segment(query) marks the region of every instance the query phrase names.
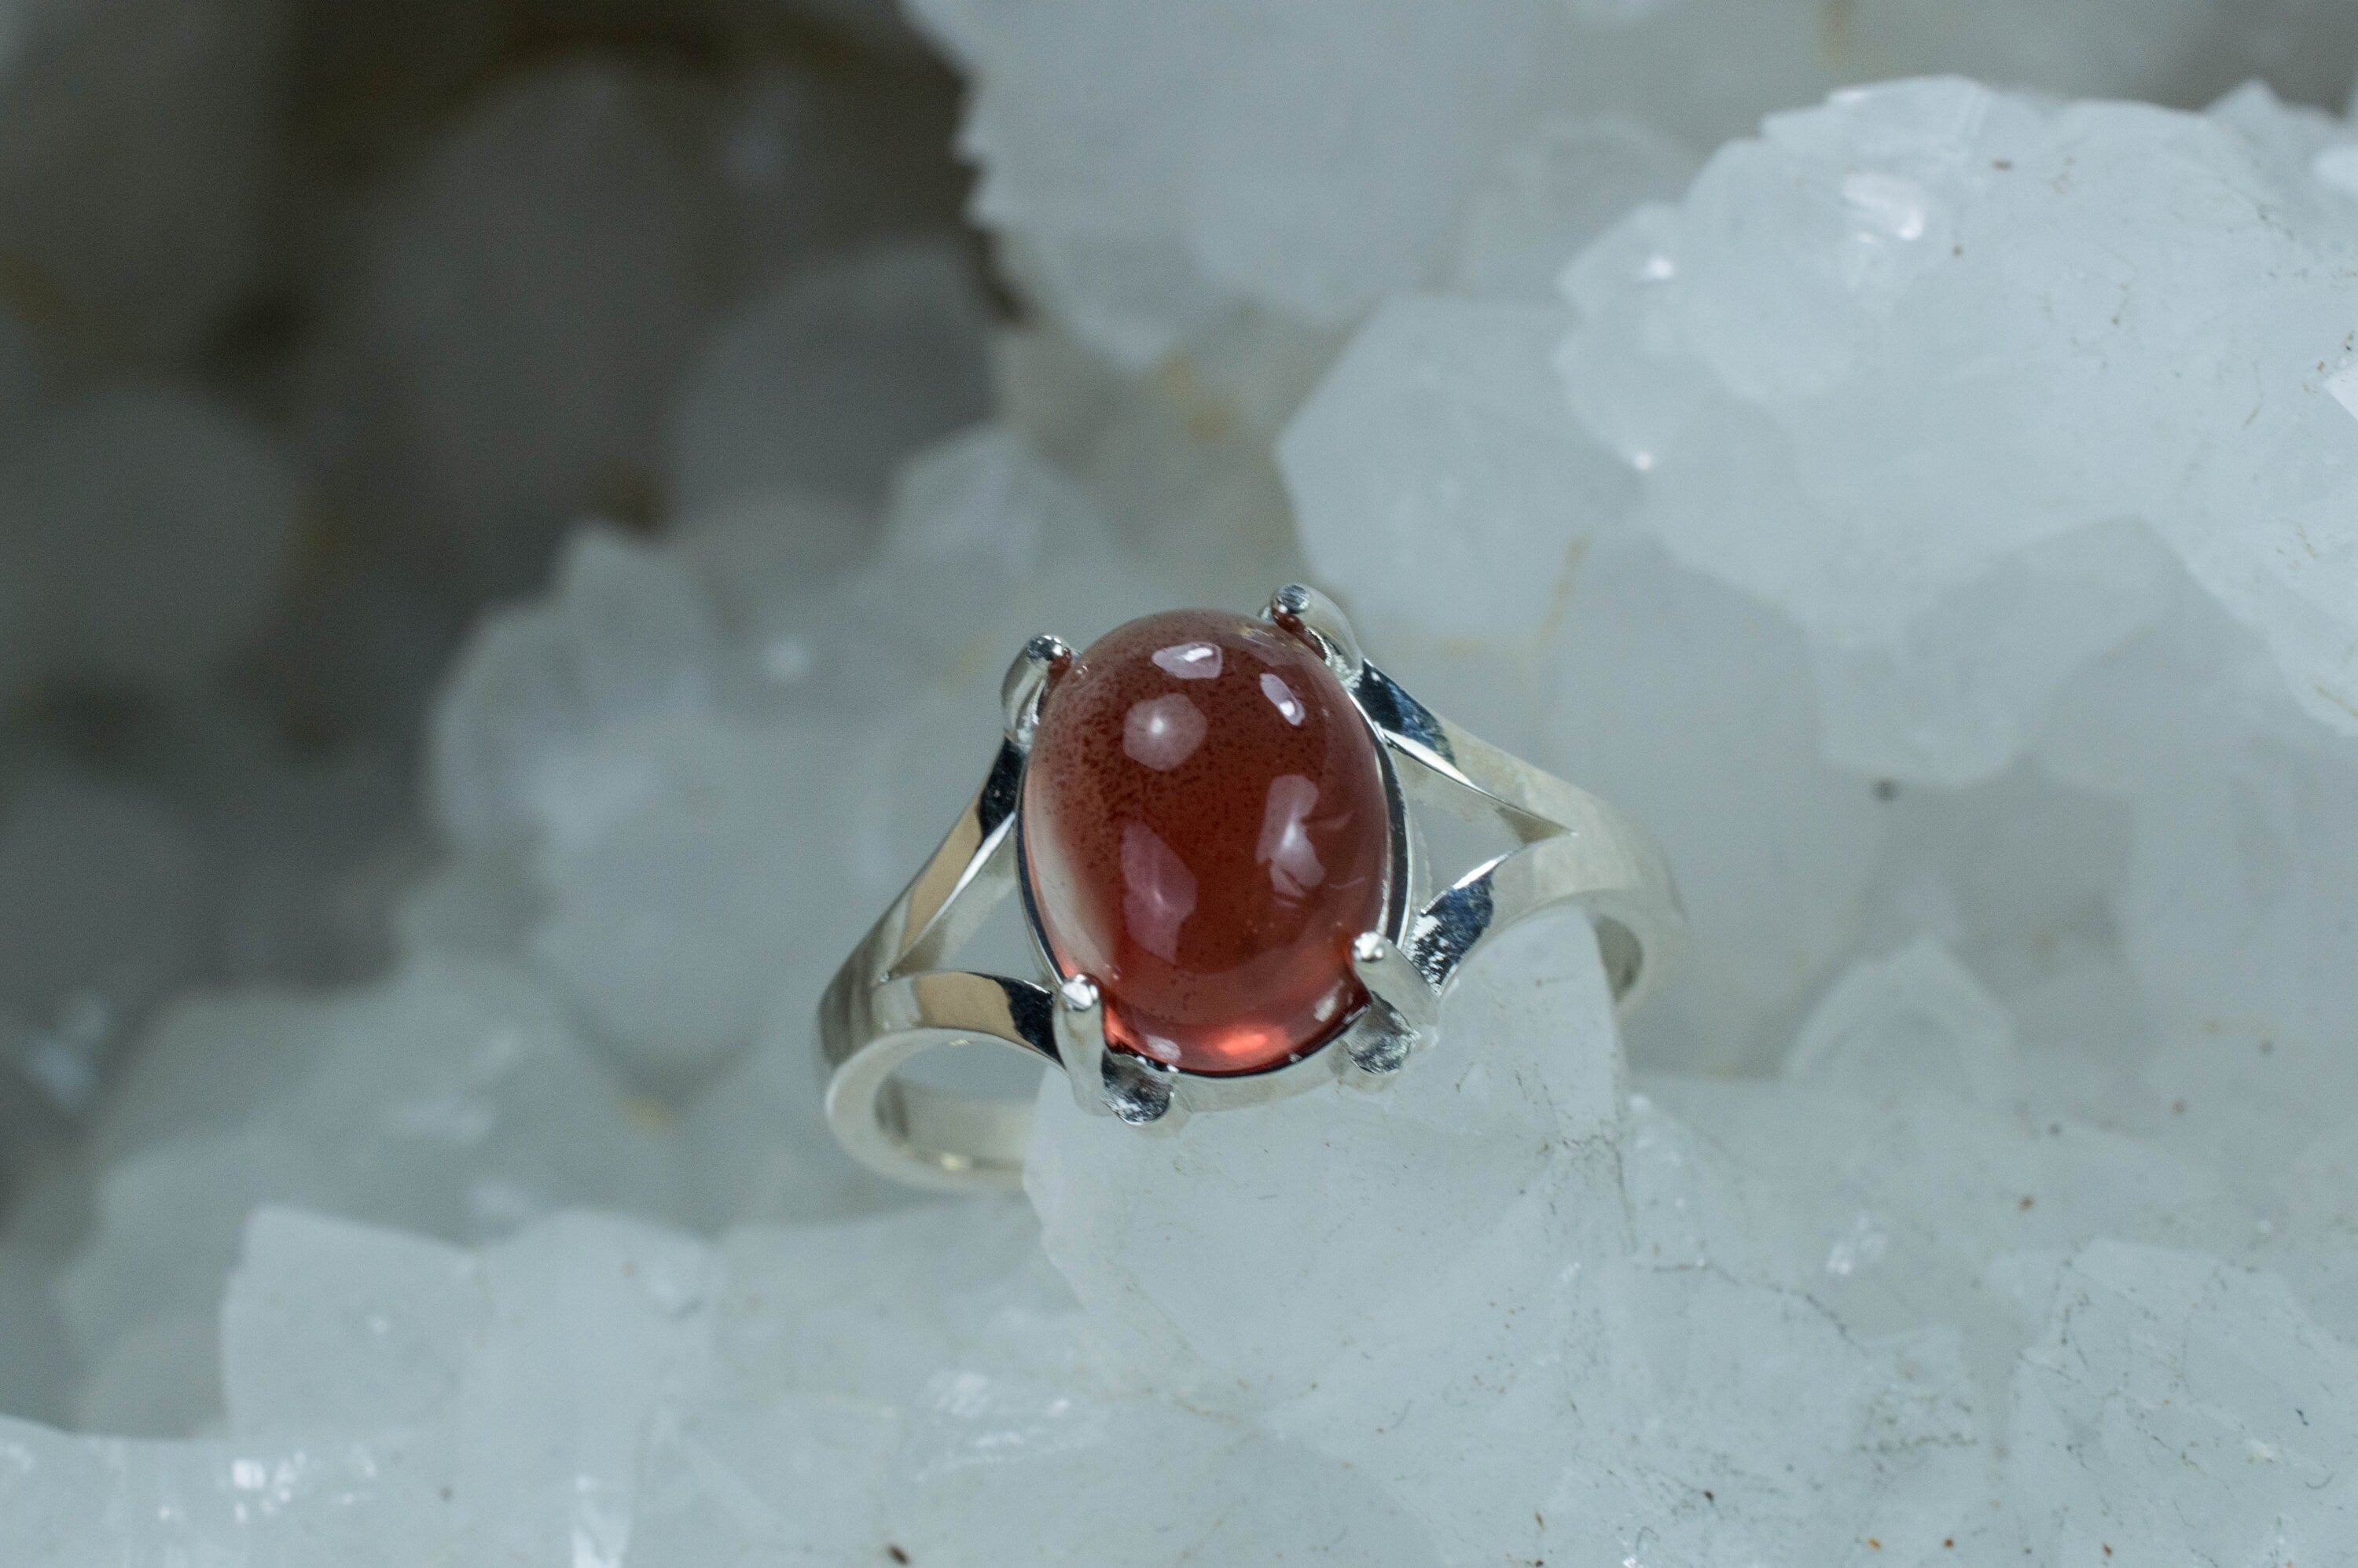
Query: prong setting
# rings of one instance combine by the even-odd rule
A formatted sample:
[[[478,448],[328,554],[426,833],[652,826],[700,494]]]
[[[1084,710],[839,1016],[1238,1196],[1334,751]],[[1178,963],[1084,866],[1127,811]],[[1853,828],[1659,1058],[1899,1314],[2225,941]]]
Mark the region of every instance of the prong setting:
[[[1134,1128],[1162,1133],[1174,1132],[1185,1120],[1187,1112],[1180,1096],[1180,1074],[1172,1067],[1124,1051],[1109,1051],[1102,1059],[1101,1078],[1104,1098],[1113,1116]]]
[[[1105,1087],[1106,1046],[1102,997],[1095,981],[1086,975],[1075,975],[1056,987],[1054,1033],[1060,1063],[1066,1074],[1076,1105],[1086,1113],[1101,1117],[1116,1114]]]
[[[1072,647],[1053,634],[1043,633],[1032,637],[1010,666],[1002,682],[1001,696],[1005,739],[1027,752],[1037,730],[1041,703],[1055,682],[1069,669],[1075,656]]]
[[[1381,932],[1368,931],[1354,939],[1351,957],[1355,972],[1370,996],[1368,1011],[1347,1033],[1344,1044],[1350,1065],[1344,1076],[1362,1087],[1382,1087],[1438,1032],[1439,996],[1405,953]]]
[[[1331,598],[1306,585],[1293,582],[1273,593],[1267,612],[1270,622],[1312,647],[1349,690],[1356,688],[1364,659],[1358,641],[1347,615]]]
[[[1076,1103],[1086,1114],[1114,1118],[1141,1130],[1173,1130],[1185,1119],[1185,1109],[1179,1102],[1177,1073],[1166,1065],[1108,1047],[1104,1029],[1104,1005],[1100,987],[1087,975],[1074,975],[1055,987],[1055,1039]]]

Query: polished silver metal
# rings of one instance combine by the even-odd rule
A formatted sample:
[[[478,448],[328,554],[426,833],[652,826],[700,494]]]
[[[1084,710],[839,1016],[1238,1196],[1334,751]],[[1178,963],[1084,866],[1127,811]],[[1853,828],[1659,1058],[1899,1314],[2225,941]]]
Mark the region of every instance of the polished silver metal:
[[[1438,1031],[1440,993],[1392,938],[1372,930],[1355,938],[1351,957],[1356,974],[1370,995],[1368,1016],[1363,1017],[1346,1043],[1352,1070],[1346,1078],[1364,1087],[1379,1087],[1405,1065],[1411,1054]]]
[[[1066,643],[1048,633],[1032,637],[1003,677],[1001,691],[1004,738],[1028,752],[1037,724],[1041,701],[1050,685],[1069,667],[1075,654]]]
[[[1073,665],[1073,649],[1052,636],[1033,637],[1011,666],[1002,687],[1003,740],[983,784],[927,863],[836,973],[817,1020],[829,1124],[848,1152],[865,1165],[912,1184],[949,1192],[1020,1186],[1032,1102],[969,1096],[898,1076],[901,1065],[923,1051],[984,1044],[1015,1048],[1063,1068],[1082,1110],[1166,1134],[1192,1114],[1269,1102],[1332,1081],[1379,1091],[1438,1038],[1441,1001],[1462,966],[1495,932],[1539,909],[1574,903],[1588,911],[1617,1003],[1625,1012],[1653,991],[1685,938],[1686,925],[1666,865],[1648,834],[1600,800],[1472,736],[1425,708],[1364,657],[1347,618],[1329,598],[1300,584],[1272,595],[1267,619],[1315,651],[1340,679],[1377,741],[1389,809],[1391,855],[1382,927],[1357,937],[1350,959],[1370,999],[1335,1036],[1290,1062],[1250,1075],[1195,1075],[1107,1045],[1102,993],[1092,977],[1056,971],[1020,854],[1022,784],[1043,700]],[[1411,805],[1505,825],[1517,845],[1433,891]],[[1009,892],[1020,892],[1041,978],[1030,980],[942,967]]]
[[[1269,621],[1309,644],[1348,687],[1356,679],[1364,661],[1355,633],[1339,606],[1320,591],[1301,584],[1288,584],[1272,595],[1266,613]]]
[[[1114,1108],[1103,1087],[1108,1047],[1101,999],[1096,982],[1086,975],[1075,975],[1057,987],[1055,1036],[1059,1064],[1064,1067],[1076,1102],[1086,1114],[1113,1116]]]

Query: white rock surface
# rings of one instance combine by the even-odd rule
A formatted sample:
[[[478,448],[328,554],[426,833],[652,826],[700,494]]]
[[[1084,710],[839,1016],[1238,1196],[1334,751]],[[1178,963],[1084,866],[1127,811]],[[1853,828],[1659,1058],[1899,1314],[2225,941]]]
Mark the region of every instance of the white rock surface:
[[[318,1555],[319,1560],[374,1566],[411,1560],[406,1554],[431,1548],[439,1533],[428,1524],[449,1471],[446,1455],[398,1433],[364,1440],[331,1437],[300,1446],[223,1440],[167,1444],[68,1436],[47,1428],[0,1419],[0,1542],[19,1561],[76,1565],[144,1557],[199,1562],[255,1552]]]
[[[2262,744],[2151,780],[2139,795],[2136,856],[2121,897],[2125,949],[2164,1029],[2163,1043],[2147,1074],[2157,1093],[2190,1108],[2173,1120],[2176,1135],[2207,1143],[2213,1157],[2257,1176],[2283,1168],[2306,1141],[2346,1119],[2358,1078],[2348,1049],[2352,1003],[2344,989],[2322,980],[2339,964],[2358,912],[2343,873],[2354,850],[2350,820],[2353,783],[2347,741],[2302,753]]]
[[[2331,1563],[2346,1553],[2358,1505],[2347,1472],[2357,1436],[2350,1347],[2317,1327],[2279,1281],[2198,1256],[2110,1243],[2088,1249],[2058,1272],[2048,1329],[2017,1370],[2006,1478],[2033,1560],[2065,1562],[2107,1553],[2115,1561],[2190,1563],[2245,1559]]]
[[[240,1433],[416,1423],[434,1417],[453,1399],[471,1346],[490,1330],[491,1284],[481,1261],[466,1250],[411,1235],[330,1220],[305,1211],[273,1206],[256,1209],[244,1227],[240,1264],[230,1279],[222,1314],[221,1361],[228,1425]]]
[[[269,1551],[366,1534],[410,1551],[506,1552],[527,1561],[687,1562],[698,1552],[902,1552],[915,1560],[985,1563],[1030,1548],[1056,1560],[1146,1563],[1279,1552],[1285,1561],[1430,1564],[1513,1550],[1585,1557],[1659,1548],[1808,1560],[1859,1530],[1953,1530],[1971,1496],[1975,1447],[1953,1354],[1932,1341],[1864,1347],[1797,1294],[1639,1258],[1619,1200],[1617,1071],[1599,969],[1577,917],[1525,927],[1484,957],[1450,1011],[1460,1061],[1407,1082],[1321,1141],[1324,1176],[1303,1184],[1291,1123],[1334,1131],[1332,1094],[1193,1127],[1173,1143],[1110,1138],[1046,1094],[1038,1193],[1059,1260],[1091,1306],[1085,1318],[1044,1264],[1020,1208],[930,1207],[850,1224],[735,1231],[716,1249],[621,1222],[559,1216],[476,1253],[270,1207],[251,1222],[222,1316],[228,1433],[199,1444],[134,1446],[11,1427],[5,1530],[70,1562],[146,1542]],[[1738,1460],[1774,1433],[1811,1466],[1812,1503],[1800,1506],[1782,1472]],[[1267,1268],[1205,1267],[1238,1240],[1225,1209],[1260,1210]],[[1301,1314],[1302,1285],[1323,1277],[1355,1310]],[[1124,1336],[1165,1336],[1185,1359],[1125,1356]],[[137,1511],[156,1489],[177,1500],[157,1534]],[[1133,1496],[1139,1453],[1157,1455],[1152,1496]],[[1568,1411],[1592,1448],[1551,1446]],[[1403,1167],[1402,1137],[1426,1158]]]
[[[838,780],[832,758],[857,746],[854,737],[813,724],[773,733],[730,727],[652,725],[627,729],[584,758],[590,770],[617,785],[538,857],[536,874],[549,904],[527,940],[528,951],[557,977],[633,1059],[654,1068],[725,1059],[747,1045],[782,984],[813,1002],[830,953],[858,937],[860,926],[843,843],[813,832],[814,823],[841,815],[858,797]],[[890,897],[890,869],[881,868],[867,890]],[[822,882],[842,888],[838,898],[818,899]]]
[[[1216,49],[1210,73],[1181,105],[1184,129],[1174,140],[1186,159],[1181,197],[1189,257],[1203,276],[1229,290],[1310,320],[1345,320],[1380,295],[1413,286],[1428,274],[1462,215],[1468,192],[1490,168],[1544,88],[1557,17],[1546,4],[1520,0],[1469,10],[1412,0],[1378,8],[1314,5],[1265,9],[1253,18],[1246,49]],[[1328,83],[1314,98],[1297,87],[1313,71]]]
[[[1810,633],[1836,757],[1862,770],[1954,784],[1996,771],[2026,744],[2060,685],[2169,609],[2172,571],[2153,539],[2233,615],[2266,636],[2297,700],[2330,727],[2357,730],[2333,578],[2347,549],[2331,499],[2358,433],[2330,385],[2344,353],[2334,260],[2358,243],[2358,211],[2310,168],[2339,134],[2323,119],[2287,114],[2255,89],[2196,119],[2125,104],[2042,108],[1955,81],[1924,81],[1842,95],[1823,108],[1771,117],[1761,139],[1730,144],[1677,208],[1647,208],[1582,260],[1566,283],[1586,320],[1562,362],[1585,423],[1647,476],[1643,523],[1689,562],[1786,610]],[[2116,240],[2161,226],[2173,236],[2152,267],[2124,263]],[[2230,213],[2228,189],[2287,213],[2282,228],[2253,228]],[[2172,301],[2230,298],[2229,318],[2193,318]]]

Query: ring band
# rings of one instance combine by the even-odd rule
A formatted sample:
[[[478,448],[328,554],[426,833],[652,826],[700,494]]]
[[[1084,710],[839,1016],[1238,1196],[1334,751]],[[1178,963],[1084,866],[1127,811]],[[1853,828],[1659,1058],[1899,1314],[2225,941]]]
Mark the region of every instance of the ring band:
[[[1007,1046],[1064,1068],[1084,1109],[1166,1131],[1190,1113],[1265,1102],[1341,1077],[1379,1087],[1436,1037],[1440,1000],[1461,967],[1491,934],[1538,910],[1572,903],[1588,910],[1617,1007],[1626,1011],[1656,989],[1685,937],[1685,920],[1664,860],[1648,834],[1612,806],[1439,719],[1364,658],[1343,612],[1317,591],[1293,584],[1272,597],[1266,620],[1307,646],[1338,681],[1378,745],[1393,860],[1380,925],[1353,941],[1349,960],[1368,1000],[1330,1039],[1268,1070],[1217,1074],[1192,1071],[1107,1043],[1106,1002],[1089,976],[1058,972],[1021,849],[1025,781],[1044,695],[1074,656],[1056,638],[1034,637],[1008,672],[1002,742],[982,785],[928,861],[835,974],[817,1011],[828,1125],[860,1163],[910,1184],[946,1192],[1020,1187],[1033,1102],[963,1093],[901,1076],[896,1069],[923,1051],[988,1043]],[[1409,803],[1470,820],[1504,823],[1518,844],[1434,892]],[[942,968],[1008,893],[1021,892],[1042,979],[1027,979]]]

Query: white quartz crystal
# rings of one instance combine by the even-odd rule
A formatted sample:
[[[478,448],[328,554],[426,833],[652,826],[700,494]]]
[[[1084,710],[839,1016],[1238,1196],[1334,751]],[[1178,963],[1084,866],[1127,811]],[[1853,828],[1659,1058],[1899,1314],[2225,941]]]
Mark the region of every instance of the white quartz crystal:
[[[2172,1135],[2209,1145],[2212,1156],[2253,1175],[2280,1170],[2309,1138],[2350,1121],[2358,1068],[2347,1047],[2353,1004],[2345,989],[2324,981],[2347,949],[2335,936],[2351,929],[2353,886],[2344,871],[2358,849],[2353,831],[2353,777],[2348,741],[2312,750],[2282,750],[2262,743],[2152,777],[2139,795],[2136,856],[2121,897],[2124,948],[2164,1027],[2163,1044],[2147,1071],[2158,1092],[2190,1108],[2172,1119]]]
[[[2031,0],[2009,0],[1961,14],[1902,0],[1863,0],[1831,11],[1811,0],[1698,0],[1461,5],[1440,0],[1267,6],[1238,0],[1172,7],[1151,3],[1011,5],[982,0],[914,0],[912,9],[975,81],[961,146],[983,168],[975,215],[1013,241],[1022,278],[1091,341],[1134,364],[1158,359],[1237,297],[1314,319],[1347,317],[1445,268],[1469,209],[1496,233],[1495,181],[1526,178],[1533,127],[1544,118],[1627,114],[1652,127],[1639,144],[1707,146],[1750,130],[1762,113],[1812,101],[1844,82],[1949,69],[2061,92],[2178,98],[2232,86],[2235,49],[2292,73],[2311,95],[2345,89],[2328,67],[2264,48],[2270,36],[2313,38],[2348,24],[2299,0],[2241,10],[2216,0],[2115,0],[2061,16]],[[1632,167],[1617,152],[1607,180]]]
[[[405,482],[471,573],[503,588],[517,582],[554,526],[585,509],[647,505],[656,488],[664,407],[695,346],[705,302],[690,184],[656,120],[652,90],[627,72],[584,63],[528,75],[478,103],[391,202],[373,232],[359,336],[375,380],[390,372],[412,440]]]
[[[1431,1529],[1443,1561],[1563,1556],[1576,1562],[1654,1551],[1808,1561],[1859,1532],[1956,1521],[1975,1464],[1969,1403],[1953,1344],[1859,1345],[1805,1297],[1665,1258],[1633,1228],[1624,1195],[1618,1059],[1594,945],[1580,916],[1540,918],[1501,938],[1470,968],[1444,1015],[1443,1043],[1381,1098],[1328,1089],[1265,1109],[1195,1119],[1170,1141],[1147,1141],[1075,1112],[1061,1083],[1044,1087],[1029,1181],[1051,1253],[1133,1369],[1195,1403],[1266,1405],[1273,1427],[1375,1476]],[[1796,1507],[1785,1485],[1738,1458],[1774,1428],[1778,1451],[1819,1504]]]
[[[165,1444],[69,1435],[0,1417],[0,1544],[15,1561],[73,1566],[142,1560],[192,1562],[270,1559],[374,1565],[407,1562],[446,1536],[437,1519],[451,1473],[448,1454],[410,1433],[326,1434],[300,1444],[227,1439]]]
[[[2347,1471],[2358,1437],[2358,1390],[2349,1347],[2317,1326],[2277,1279],[2194,1255],[2109,1242],[2085,1249],[2057,1273],[2048,1327],[2016,1372],[2015,1413],[2007,1436],[2006,1487],[2032,1560],[2061,1563],[2091,1558],[2168,1563],[2246,1560],[2330,1563],[2346,1553],[2358,1514]]]
[[[751,306],[708,346],[679,393],[669,464],[672,504],[690,514],[778,491],[834,490],[869,497],[881,492],[899,459],[988,412],[983,308],[968,269],[946,243],[935,242],[859,254],[790,280]]]
[[[1077,643],[1159,601],[1123,569],[1096,508],[1009,432],[986,426],[939,443],[903,470],[884,521],[882,558],[853,572],[811,573],[790,553],[758,581],[728,570],[737,627],[725,638],[721,597],[698,567],[741,568],[726,540],[698,535],[687,552],[656,552],[593,528],[574,536],[550,601],[503,613],[480,631],[435,721],[434,778],[443,823],[462,846],[520,850],[538,904],[522,946],[585,1010],[601,1045],[651,1083],[672,1088],[725,1067],[770,1020],[806,1021],[835,964],[964,803],[990,753],[999,674],[1033,632],[1056,628]]]
[[[1509,642],[1532,635],[1560,608],[1582,549],[1599,524],[1627,511],[1634,486],[1626,469],[1568,427],[1548,359],[1572,318],[1559,306],[1413,296],[1390,300],[1366,325],[1286,430],[1278,450],[1306,552],[1323,579],[1343,589],[1374,632],[1414,629],[1437,637]],[[1492,565],[1504,551],[1525,556],[1534,566],[1502,582]]]
[[[856,743],[833,728],[805,724],[774,733],[734,728],[652,724],[630,728],[582,759],[602,793],[538,856],[537,877],[550,902],[527,940],[531,952],[584,1001],[602,1029],[648,1067],[724,1059],[750,1043],[776,989],[791,982],[798,1000],[814,1003],[826,960],[820,955],[859,935],[846,844],[806,830],[813,817],[844,812],[857,800],[829,767],[830,753]],[[804,903],[825,881],[844,891],[817,907]],[[864,891],[890,895],[890,870],[882,867]]]
[[[1557,114],[1544,118],[1507,150],[1487,183],[1478,189],[1464,217],[1447,279],[1453,292],[1553,300],[1563,263],[1642,200],[1675,199],[1693,174],[1697,160],[1684,147],[1651,125],[1625,114],[1583,116]]]
[[[1935,942],[1921,940],[1887,959],[1857,964],[1829,990],[1799,1032],[1782,1069],[1789,1079],[1836,1083],[1862,1092],[1895,1098],[1931,1089],[1959,1100],[2003,1108],[2016,1090],[2013,1022],[1997,1002]]]
[[[1216,50],[1213,68],[1184,104],[1182,202],[1190,259],[1203,275],[1224,287],[1309,319],[1346,319],[1382,295],[1416,285],[1431,268],[1460,217],[1466,194],[1490,168],[1543,88],[1558,15],[1542,0],[1513,0],[1473,9],[1408,0],[1375,8],[1326,5],[1268,8],[1254,19],[1248,49]],[[1313,98],[1295,87],[1311,71],[1325,76],[1326,89]]]
[[[2023,748],[2060,685],[2169,608],[2169,559],[2268,642],[2297,700],[2330,727],[2358,730],[2334,573],[2351,545],[2335,515],[2340,452],[2358,437],[2331,385],[2345,350],[2335,261],[2358,244],[2358,209],[2311,172],[2311,157],[2338,135],[2326,121],[2286,114],[2256,88],[2198,119],[2131,105],[2039,106],[1950,79],[1881,86],[1768,121],[1763,137],[1724,148],[1677,207],[1642,209],[1566,275],[1585,322],[1562,360],[1583,423],[1645,475],[1644,524],[1689,562],[1787,610],[1810,634],[1836,756],[1864,770],[1953,784],[1995,772]],[[2121,255],[2117,237],[2161,224],[2172,236],[2147,265]],[[2225,205],[2228,189],[2287,213],[2280,227],[2251,227]],[[2224,318],[2172,308],[2194,298],[2234,301]]]
[[[678,1204],[676,1165],[652,1111],[642,1114],[582,1045],[551,1000],[520,975],[489,965],[427,959],[375,987],[326,1001],[287,999],[178,1013],[142,1055],[153,1091],[126,1096],[123,1115],[143,1114],[150,1130],[114,1135],[121,1153],[98,1187],[93,1230],[58,1281],[59,1299],[84,1365],[98,1368],[175,1323],[211,1324],[246,1213],[259,1202],[294,1202],[456,1239],[500,1233],[569,1202],[606,1202],[667,1213]],[[216,1394],[158,1415],[144,1430],[169,1432],[203,1414]],[[218,1084],[219,1074],[243,1071],[251,1087],[242,1096]],[[172,1080],[200,1087],[196,1106],[178,1102]]]
[[[707,702],[719,677],[715,613],[688,569],[608,531],[591,528],[573,536],[559,569],[561,585],[556,601],[507,611],[487,619],[462,656],[435,724],[430,778],[441,827],[462,845],[486,849],[546,830],[559,837],[621,785],[601,785],[579,751],[599,726]]]
[[[432,1417],[453,1398],[471,1346],[490,1326],[490,1286],[481,1261],[465,1250],[423,1238],[334,1221],[298,1209],[256,1208],[244,1228],[241,1262],[229,1282],[222,1314],[221,1359],[228,1423],[240,1432],[411,1423]]]
[[[1556,634],[1534,654],[1535,756],[1612,800],[1635,802],[1671,858],[1695,935],[1684,980],[1631,1024],[1653,1058],[1714,1065],[1777,1058],[1798,1008],[1859,935],[1868,887],[1888,822],[1868,783],[1827,762],[1821,748],[1802,640],[1774,612],[1674,562],[1650,542],[1621,536],[1602,540],[1577,562]],[[1741,809],[1727,810],[1730,780],[1743,780]]]
[[[1009,413],[1039,448],[1069,467],[1104,514],[1117,536],[1185,602],[1259,604],[1277,583],[1303,575],[1300,546],[1272,449],[1279,433],[1317,383],[1339,346],[1336,335],[1266,313],[1249,311],[1222,319],[1149,371],[1125,373],[1096,361],[1065,331],[1030,333],[1006,343],[1000,359]]]
[[[1168,1141],[1138,1139],[1114,1120],[1082,1117],[1061,1080],[1044,1083],[1026,1184],[1041,1211],[1046,1246],[1084,1302],[1130,1344],[1132,1361],[1185,1383],[1193,1367],[1224,1396],[1291,1400],[1323,1387],[1338,1358],[1357,1360],[1353,1346],[1386,1336],[1420,1295],[1459,1271],[1448,1261],[1503,1230],[1559,1224],[1568,1234],[1551,1241],[1566,1266],[1619,1229],[1609,1130],[1617,1115],[1617,1057],[1606,1030],[1593,945],[1581,920],[1555,918],[1513,933],[1487,962],[1496,984],[1462,990],[1446,1022],[1460,1051],[1440,1046],[1390,1094],[1366,1097],[1330,1087],[1267,1108],[1197,1119]],[[1315,1172],[1300,1171],[1295,1152],[1310,1135],[1322,1150]],[[1335,1237],[1340,1245],[1308,1245],[1308,1233]]]

